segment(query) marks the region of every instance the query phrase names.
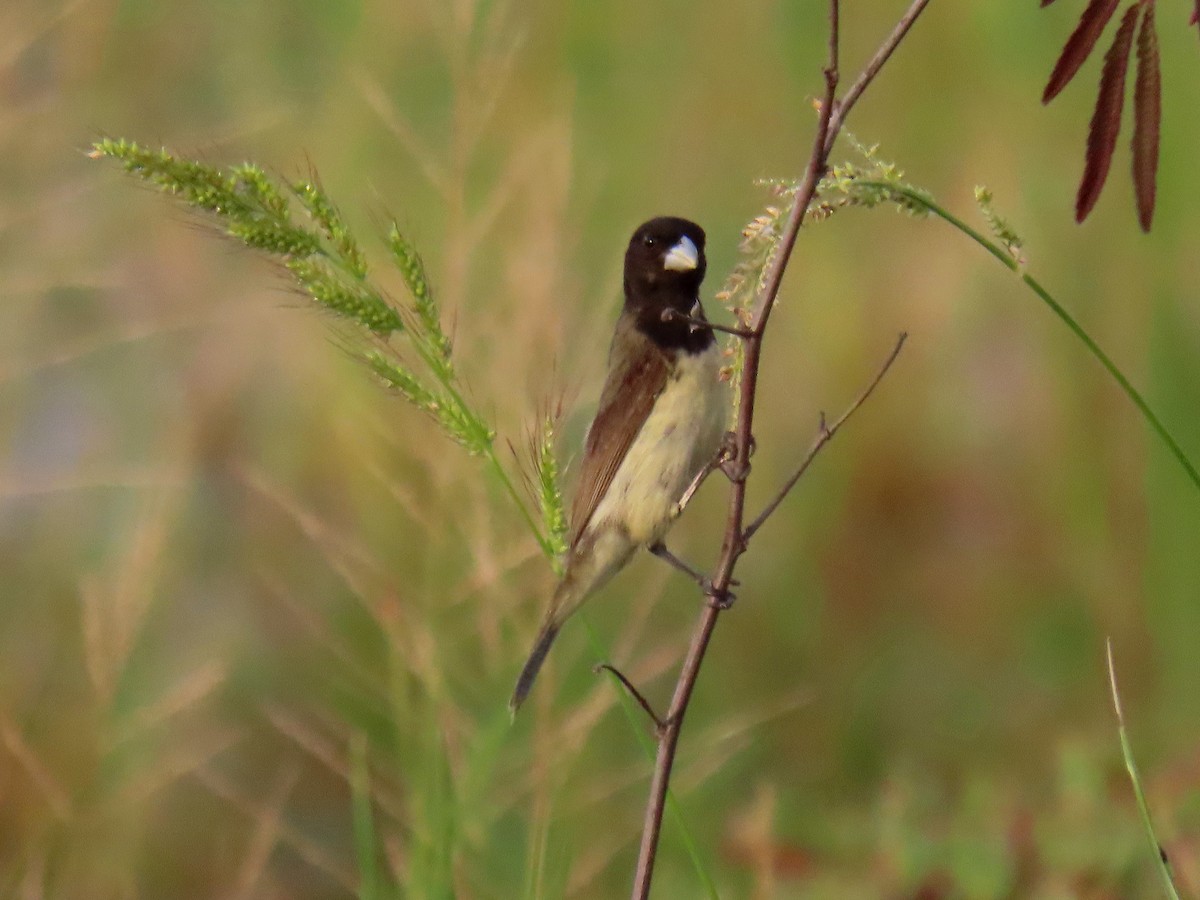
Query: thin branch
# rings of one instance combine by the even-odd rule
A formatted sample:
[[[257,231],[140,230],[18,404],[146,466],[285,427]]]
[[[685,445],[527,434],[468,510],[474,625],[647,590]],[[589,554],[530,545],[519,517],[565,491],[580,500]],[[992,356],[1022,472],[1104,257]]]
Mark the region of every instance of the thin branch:
[[[804,177],[796,191],[792,206],[772,262],[763,280],[763,285],[755,302],[751,317],[752,330],[760,339],[776,299],[801,226],[825,171],[828,154],[836,135],[831,129],[833,117],[837,104],[835,99],[838,78],[836,46],[831,46],[830,61],[823,73],[826,85],[825,95],[821,103],[817,129],[809,162]],[[750,354],[748,350],[745,370],[748,376],[751,370]],[[837,23],[837,14],[833,13],[830,20],[834,27]],[[831,26],[831,35],[836,35],[836,29]],[[743,385],[753,379],[743,378]],[[836,10],[837,2],[833,0],[832,5]]]
[[[655,723],[657,733],[661,733],[667,724],[656,713],[648,701],[623,673],[610,664],[606,663],[600,663],[593,667],[593,672],[598,673],[606,671],[616,678],[641,707],[644,711]]]
[[[753,521],[744,529],[743,538],[747,543],[783,501],[806,471],[818,453],[833,437],[839,429],[862,405],[870,396],[889,370],[897,358],[907,338],[907,333],[902,332],[892,350],[881,367],[872,380],[838,419],[831,425],[826,425],[823,413],[818,435],[814,440],[799,467]]]
[[[829,0],[828,60],[824,71],[825,91],[809,161],[773,260],[752,309],[750,335],[744,339],[745,351],[732,463],[737,471],[748,472],[755,399],[764,332],[801,226],[827,164],[828,155],[850,109],[867,88],[930,0],[915,0],[885,40],[839,105],[836,101],[840,42],[839,0]],[[649,895],[669,782],[684,717],[721,608],[716,604],[705,604],[681,668],[659,741],[646,810],[632,893],[633,900],[646,900]],[[744,477],[732,480],[724,541],[711,583],[718,597],[729,590],[736,562],[747,547],[743,529],[746,489]]]
[[[694,330],[704,330],[717,331],[733,335],[743,339],[751,338],[754,333],[746,329],[718,324],[682,313],[677,310],[668,307],[661,313],[661,319],[665,322],[678,321],[685,322],[692,326]]]
[[[832,119],[826,144],[824,149],[827,156],[832,150],[832,146],[850,111],[907,34],[930,0],[915,0],[897,23],[858,77],[845,92],[838,104]]]
[[[686,710],[687,700],[696,681],[706,648],[721,610],[716,605],[706,605],[683,664],[665,724],[659,735],[658,751],[650,790],[632,896],[636,900],[647,900],[657,851],[667,787],[682,724],[682,713]]]

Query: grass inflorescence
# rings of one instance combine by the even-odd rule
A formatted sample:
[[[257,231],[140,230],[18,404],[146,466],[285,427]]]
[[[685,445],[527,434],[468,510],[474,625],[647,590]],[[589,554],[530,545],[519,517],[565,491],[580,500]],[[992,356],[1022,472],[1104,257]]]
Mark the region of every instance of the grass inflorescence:
[[[1009,221],[995,210],[993,192],[982,184],[975,187],[975,200],[995,240],[1003,246],[1018,264],[1024,264],[1022,253],[1024,243],[1023,238],[1019,235]]]
[[[832,166],[821,181],[809,212],[811,221],[823,221],[841,209],[853,207],[874,208],[881,205],[891,204],[896,210],[915,217],[924,217],[929,214],[925,204],[911,196],[924,197],[925,192],[906,181],[905,172],[896,165],[879,157],[879,145],[865,145],[849,133],[843,133],[857,154],[857,160],[847,160]]]
[[[409,295],[408,304],[398,304],[372,281],[367,255],[315,175],[289,183],[272,177],[253,162],[224,167],[182,157],[167,149],[149,149],[132,141],[106,138],[94,142],[90,156],[118,161],[126,172],[172,196],[208,218],[228,236],[279,261],[302,293],[360,333],[349,337],[347,350],[388,387],[431,418],[445,435],[472,454],[486,458],[547,557],[555,560],[563,542],[557,519],[546,510],[557,490],[557,466],[539,465],[539,504],[544,524],[541,528],[494,451],[496,432],[465,398],[452,357],[453,342],[442,326],[440,310],[423,261],[415,246],[393,222],[387,233],[388,248]],[[404,349],[421,361],[424,372],[415,370],[391,339],[399,334],[407,341]],[[553,451],[545,448],[539,459]]]
[[[556,559],[566,554],[568,525],[561,485],[560,471],[555,452],[558,421],[561,411],[542,416],[539,430],[535,436],[536,441],[533,448],[539,507],[548,539],[551,543]]]
[[[384,337],[403,330],[402,312],[369,282],[366,258],[335,207],[314,178],[281,186],[260,167],[252,163],[223,167],[181,157],[166,148],[153,150],[127,140],[106,138],[93,143],[92,158],[110,158],[120,162],[124,170],[208,216],[228,236],[279,259],[306,295],[340,318]],[[305,215],[299,222],[292,211],[293,198],[303,208]]]

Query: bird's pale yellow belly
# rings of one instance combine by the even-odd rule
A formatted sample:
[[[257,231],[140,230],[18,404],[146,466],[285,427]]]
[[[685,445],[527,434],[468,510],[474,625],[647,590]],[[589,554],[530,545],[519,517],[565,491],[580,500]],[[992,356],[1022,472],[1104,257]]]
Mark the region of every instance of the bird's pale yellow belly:
[[[716,346],[696,355],[681,354],[664,388],[614,476],[607,492],[596,508],[586,530],[620,528],[634,545],[646,545],[662,539],[672,522],[677,502],[697,472],[715,454],[724,431],[727,406],[718,382],[719,352]]]

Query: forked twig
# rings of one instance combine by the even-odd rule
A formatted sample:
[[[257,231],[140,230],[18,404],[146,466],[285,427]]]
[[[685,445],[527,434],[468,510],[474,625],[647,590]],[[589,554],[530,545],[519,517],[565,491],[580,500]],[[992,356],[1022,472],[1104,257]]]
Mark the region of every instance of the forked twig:
[[[897,358],[907,338],[907,333],[902,332],[892,350],[875,376],[852,403],[832,425],[827,425],[822,412],[819,432],[797,469],[759,514],[744,530],[743,538],[747,543],[783,501],[806,471],[818,453],[833,437],[839,429],[862,405],[870,396],[889,370]]]
[[[834,141],[841,129],[844,119],[903,39],[928,4],[929,0],[915,0],[903,15],[854,82],[847,88],[834,111],[825,148],[826,157],[831,151]]]

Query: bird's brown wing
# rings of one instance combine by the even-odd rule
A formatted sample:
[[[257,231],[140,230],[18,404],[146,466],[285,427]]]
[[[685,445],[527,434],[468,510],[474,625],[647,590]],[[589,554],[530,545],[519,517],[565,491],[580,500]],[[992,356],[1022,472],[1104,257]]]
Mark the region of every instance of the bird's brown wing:
[[[624,320],[618,325],[610,355],[610,366],[596,415],[587,434],[584,455],[571,512],[569,546],[574,548],[635,438],[641,429],[666,382],[669,370],[667,358],[654,344]]]

